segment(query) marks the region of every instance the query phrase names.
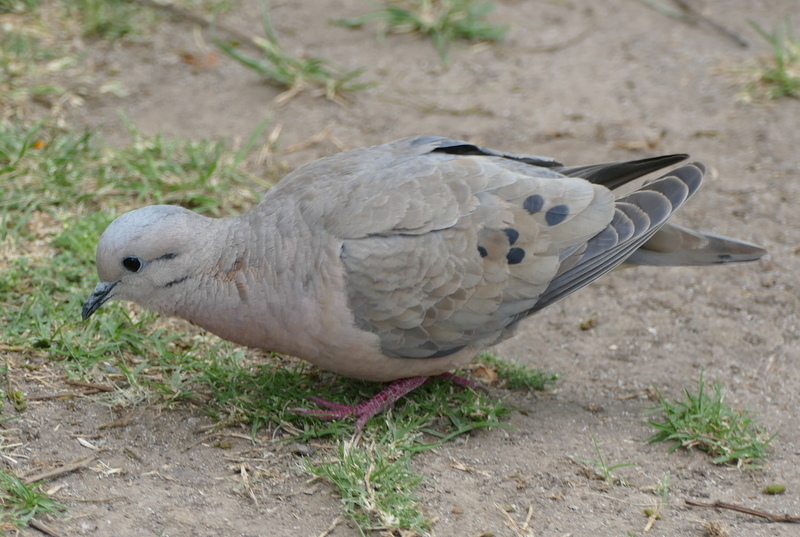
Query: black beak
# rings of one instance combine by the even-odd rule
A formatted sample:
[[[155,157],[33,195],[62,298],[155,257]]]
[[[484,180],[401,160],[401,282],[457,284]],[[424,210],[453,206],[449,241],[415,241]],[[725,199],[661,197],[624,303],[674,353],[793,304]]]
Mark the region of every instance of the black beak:
[[[96,287],[94,291],[86,301],[82,309],[82,319],[86,320],[107,301],[112,298],[111,292],[117,283],[118,282],[100,282]]]

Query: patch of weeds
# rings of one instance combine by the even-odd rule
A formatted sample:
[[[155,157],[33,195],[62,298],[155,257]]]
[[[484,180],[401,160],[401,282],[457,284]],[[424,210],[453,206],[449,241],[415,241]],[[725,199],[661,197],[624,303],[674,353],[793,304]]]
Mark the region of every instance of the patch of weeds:
[[[67,508],[40,491],[38,485],[27,485],[14,474],[0,470],[0,504],[3,508],[0,512],[0,525],[11,524],[18,528],[25,527],[36,515],[52,515],[59,514]]]
[[[134,2],[127,0],[72,0],[66,4],[67,13],[72,14],[73,8],[81,24],[82,35],[89,37],[94,37],[114,41],[130,36],[135,33],[140,25],[142,16],[150,10],[143,10]]]
[[[593,432],[592,431],[591,436],[594,448],[597,456],[597,460],[590,460],[571,457],[574,461],[580,462],[589,466],[593,470],[596,477],[603,480],[610,485],[617,484],[624,486],[628,486],[624,479],[614,474],[614,471],[620,468],[632,466],[636,466],[636,463],[629,462],[627,463],[621,463],[609,466],[604,457],[600,449],[599,445]]]
[[[559,373],[544,371],[528,367],[522,364],[504,361],[497,356],[489,352],[484,352],[478,355],[477,361],[487,366],[496,372],[497,376],[504,381],[505,388],[514,389],[524,388],[538,390],[543,390],[554,387],[556,382],[560,377]]]
[[[269,422],[280,423],[293,439],[306,441],[313,438],[351,436],[354,431],[354,420],[321,420],[312,416],[301,416],[291,409],[309,407],[307,397],[312,394],[341,404],[355,404],[375,396],[386,384],[349,379],[307,367],[301,362],[284,362],[277,358],[266,364],[243,360],[242,356],[232,364],[228,349],[216,347],[197,365],[198,369],[185,371],[187,379],[200,382],[211,390],[211,397],[217,405],[206,410],[216,419],[224,423],[248,423],[254,432]],[[477,429],[504,426],[500,419],[512,411],[500,401],[495,401],[482,393],[456,386],[444,379],[433,378],[427,383],[399,401],[391,412],[379,414],[368,422],[363,434],[368,437],[381,437],[408,450],[416,452],[434,448],[455,437]]]
[[[213,216],[243,212],[256,204],[260,197],[259,190],[269,188],[269,183],[241,170],[241,164],[253,148],[266,127],[266,121],[262,122],[239,151],[235,152],[229,150],[225,141],[194,141],[174,139],[163,135],[145,136],[129,122],[125,120],[133,142],[128,146],[112,154],[110,175],[98,170],[102,175],[97,179],[101,187],[123,189],[137,193],[137,203],[148,204],[176,204],[199,213],[206,213]]]
[[[41,40],[32,32],[19,23],[13,25],[9,23],[0,33],[0,105],[6,104],[10,105],[23,103],[30,99],[64,94],[65,90],[61,87],[48,82],[42,82],[38,80],[38,76],[43,69],[57,71],[64,67],[66,63],[57,61],[58,52],[54,49],[42,45]]]
[[[383,36],[386,32],[403,33],[419,32],[425,35],[430,35],[438,51],[442,62],[448,63],[448,47],[455,39],[464,39],[474,41],[498,41],[504,39],[509,27],[505,25],[501,26],[488,22],[486,18],[495,8],[491,3],[478,0],[388,0],[380,10],[358,17],[332,21],[336,24],[351,27],[360,27],[369,22],[379,21],[379,36]]]
[[[789,97],[800,98],[800,39],[795,37],[791,24],[787,18],[782,24],[778,24],[773,28],[772,32],[768,32],[753,21],[749,21],[751,26],[772,46],[772,56],[761,62],[760,66],[754,69],[754,78],[745,85],[747,97],[765,97],[769,99],[778,99],[782,97]]]
[[[664,414],[664,421],[647,421],[657,432],[649,438],[649,443],[664,442],[671,442],[670,453],[681,447],[689,449],[696,448],[707,452],[712,456],[714,464],[736,464],[742,467],[753,467],[753,463],[766,460],[766,448],[776,435],[769,436],[754,424],[747,411],[729,408],[725,403],[726,395],[720,382],[715,384],[711,394],[708,390],[702,374],[696,392],[684,388],[685,401],[668,401],[656,390],[659,397],[660,405],[650,410]]]
[[[430,523],[419,514],[416,487],[422,478],[410,471],[410,459],[414,454],[436,448],[458,436],[480,429],[506,426],[500,420],[511,411],[502,402],[494,401],[482,393],[453,385],[449,380],[435,378],[402,399],[389,411],[380,414],[369,421],[361,434],[369,444],[341,446],[337,459],[316,463],[307,462],[302,470],[314,476],[323,477],[334,485],[341,496],[345,511],[364,535],[376,526],[387,529],[398,528],[422,532]],[[269,423],[278,423],[285,439],[308,441],[315,438],[346,438],[353,435],[355,419],[329,421],[295,414],[294,408],[309,406],[307,396],[311,394],[344,404],[355,404],[375,395],[386,385],[344,378],[319,371],[296,362],[246,363],[241,354],[233,363],[228,355],[222,353],[198,362],[198,370],[182,372],[189,382],[198,383],[197,389],[202,393],[210,387],[212,404],[204,404],[202,408],[223,424],[249,423],[253,434]]]
[[[263,53],[262,58],[255,58],[244,54],[233,44],[219,38],[214,39],[218,46],[228,55],[243,65],[259,73],[269,81],[286,89],[286,91],[275,99],[278,104],[283,104],[310,86],[320,88],[324,96],[331,100],[340,100],[343,92],[357,91],[371,86],[372,84],[355,81],[366,69],[362,68],[348,71],[332,61],[322,58],[298,58],[290,54],[279,44],[270,18],[268,1],[262,1],[262,21],[265,37],[257,39],[254,43]]]
[[[668,471],[664,476],[662,480],[655,485],[642,490],[650,490],[659,497],[650,501],[652,506],[644,509],[644,515],[648,517],[648,522],[644,532],[648,532],[656,522],[662,518],[662,513],[669,503],[669,495],[671,488],[671,475]]]
[[[128,128],[134,142],[120,149],[107,147],[95,142],[93,133],[71,134],[40,124],[29,126],[6,122],[0,125],[0,215],[7,231],[12,226],[17,232],[26,233],[31,212],[40,211],[57,218],[71,208],[114,210],[137,205],[161,203],[180,204],[195,211],[215,216],[242,212],[258,202],[260,191],[268,187],[268,183],[245,171],[243,164],[266,126],[263,122],[239,151],[231,151],[224,141],[190,141],[173,139],[162,135],[145,136],[129,123]]]
[[[363,447],[340,443],[337,458],[315,464],[307,461],[304,468],[307,473],[326,480],[333,484],[341,494],[344,513],[352,519],[362,534],[367,536],[374,528],[393,534],[397,530],[410,530],[418,533],[425,533],[432,523],[422,515],[419,508],[421,502],[416,493],[417,486],[423,478],[411,470],[410,454],[393,452],[389,447],[373,444]]]
[[[0,13],[26,13],[32,11],[38,7],[42,0],[0,0]]]

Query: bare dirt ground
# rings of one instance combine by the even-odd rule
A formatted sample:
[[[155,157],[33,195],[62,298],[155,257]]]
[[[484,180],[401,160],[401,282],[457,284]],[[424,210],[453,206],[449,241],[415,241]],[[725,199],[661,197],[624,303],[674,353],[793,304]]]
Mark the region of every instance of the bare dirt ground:
[[[491,390],[518,410],[508,420],[515,429],[482,431],[415,458],[415,470],[428,477],[421,491],[424,512],[436,521],[432,532],[439,536],[618,536],[642,534],[648,520],[642,511],[657,499],[648,489],[671,474],[671,505],[648,533],[652,536],[706,535],[703,523],[716,522],[733,536],[798,536],[799,528],[731,512],[686,507],[683,500],[731,502],[776,513],[800,514],[800,387],[798,302],[800,223],[796,201],[800,196],[800,100],[743,104],[732,69],[770,51],[747,23],[747,18],[768,29],[789,14],[800,28],[797,0],[707,0],[694,3],[707,15],[751,41],[745,49],[709,27],[672,20],[634,0],[551,2],[531,0],[498,0],[494,20],[512,22],[512,31],[504,44],[453,47],[450,68],[443,68],[430,41],[408,34],[377,41],[372,29],[351,30],[327,24],[328,19],[363,14],[371,5],[359,0],[272,2],[273,22],[287,50],[334,59],[349,68],[370,67],[365,77],[380,84],[351,96],[347,107],[304,93],[280,108],[271,101],[281,92],[225,57],[208,69],[187,64],[181,53],[207,53],[190,23],[176,19],[162,25],[150,41],[89,45],[87,61],[96,63],[96,85],[118,80],[129,95],[92,97],[75,113],[80,124],[96,127],[109,139],[124,140],[125,132],[117,115],[122,110],[140,129],[192,138],[247,137],[264,118],[282,124],[281,146],[286,148],[324,132],[318,143],[276,156],[289,167],[336,151],[417,134],[441,134],[511,151],[549,155],[573,164],[635,158],[684,151],[710,166],[709,181],[678,217],[691,226],[747,239],[769,248],[769,256],[756,264],[710,268],[642,269],[616,272],[529,320],[516,338],[495,349],[501,356],[563,374],[554,395]],[[59,477],[51,483],[71,498],[69,517],[51,522],[62,535],[133,536],[318,536],[340,516],[339,500],[324,483],[310,483],[293,469],[298,459],[284,443],[250,443],[248,430],[232,430],[230,451],[198,443],[209,420],[196,409],[135,407],[123,427],[100,428],[122,417],[96,400],[34,402],[21,420],[29,456],[45,465],[96,455],[89,468]],[[668,397],[679,397],[683,386],[694,387],[701,372],[727,387],[730,405],[753,410],[760,425],[779,435],[769,449],[769,466],[755,473],[713,465],[708,455],[646,444],[652,429],[645,423],[654,385]],[[590,433],[594,433],[610,463],[635,462],[637,466],[618,470],[631,486],[609,486],[589,478],[568,456],[595,459]],[[256,2],[223,16],[224,23],[251,34],[260,33]],[[264,470],[251,498],[237,473],[243,458]],[[778,497],[762,494],[765,483],[785,483],[788,492]],[[328,535],[351,536],[358,532],[342,520]],[[578,325],[595,316],[595,327],[583,332]],[[529,534],[522,529],[529,506],[532,510]],[[84,448],[77,437],[93,442],[101,451]]]

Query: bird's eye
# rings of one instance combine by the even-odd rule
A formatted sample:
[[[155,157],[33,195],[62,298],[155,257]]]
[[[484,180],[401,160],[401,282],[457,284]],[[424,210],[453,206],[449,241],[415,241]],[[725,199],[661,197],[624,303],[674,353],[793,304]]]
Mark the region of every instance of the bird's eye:
[[[140,258],[133,256],[128,256],[122,259],[122,263],[123,267],[130,272],[135,273],[139,272],[142,268],[143,264]]]

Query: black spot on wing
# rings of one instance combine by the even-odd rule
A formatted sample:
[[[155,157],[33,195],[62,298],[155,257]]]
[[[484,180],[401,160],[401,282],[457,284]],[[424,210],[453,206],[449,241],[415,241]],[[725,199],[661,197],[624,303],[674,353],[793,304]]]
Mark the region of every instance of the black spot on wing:
[[[508,265],[519,264],[524,259],[525,255],[525,250],[521,248],[511,248],[506,256],[508,261]]]
[[[506,234],[508,238],[509,242],[510,245],[514,245],[515,243],[518,239],[520,235],[519,233],[516,229],[512,228],[506,228],[504,231]]]
[[[569,214],[569,206],[562,204],[554,206],[547,210],[545,214],[545,220],[549,226],[553,226],[557,225],[565,221]]]
[[[485,247],[481,246],[478,246],[478,251],[481,257],[484,258],[488,256],[488,253]]]
[[[544,204],[544,200],[542,196],[538,194],[534,194],[529,196],[525,199],[523,203],[523,207],[527,212],[531,214],[535,214],[542,210]]]

